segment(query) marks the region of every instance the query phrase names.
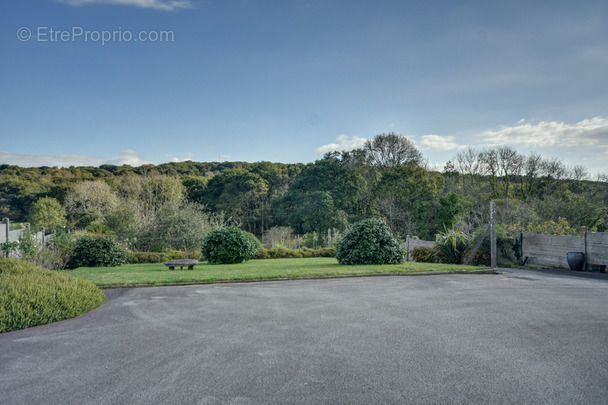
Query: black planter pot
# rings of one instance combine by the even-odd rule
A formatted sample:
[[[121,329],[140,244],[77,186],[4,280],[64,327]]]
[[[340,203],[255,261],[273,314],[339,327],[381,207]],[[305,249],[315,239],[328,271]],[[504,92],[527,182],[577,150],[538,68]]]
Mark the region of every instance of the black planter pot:
[[[567,261],[571,271],[582,271],[585,261],[585,254],[582,252],[568,252],[567,255]]]

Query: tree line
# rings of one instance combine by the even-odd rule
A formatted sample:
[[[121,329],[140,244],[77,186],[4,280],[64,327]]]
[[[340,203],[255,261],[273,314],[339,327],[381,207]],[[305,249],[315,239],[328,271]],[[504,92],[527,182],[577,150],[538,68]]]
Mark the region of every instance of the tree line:
[[[546,159],[537,154],[522,155],[513,148],[504,146],[460,151],[441,171],[431,170],[411,140],[395,133],[381,134],[366,142],[363,148],[351,151],[328,153],[314,163],[302,164],[227,162],[185,162],[156,165],[53,168],[49,167],[27,168],[0,164],[0,215],[15,221],[29,221],[32,226],[86,228],[111,231],[124,238],[138,238],[141,250],[170,244],[172,248],[185,248],[201,239],[201,230],[232,223],[260,237],[271,228],[289,227],[297,234],[325,234],[329,228],[341,233],[351,224],[370,217],[382,218],[398,236],[415,235],[423,239],[434,240],[436,234],[456,227],[470,235],[488,222],[488,201],[497,200],[499,219],[506,229],[546,229],[553,224],[561,224],[561,232],[574,232],[584,226],[593,231],[605,231],[608,226],[608,175],[591,179],[583,166],[567,167],[557,159]]]

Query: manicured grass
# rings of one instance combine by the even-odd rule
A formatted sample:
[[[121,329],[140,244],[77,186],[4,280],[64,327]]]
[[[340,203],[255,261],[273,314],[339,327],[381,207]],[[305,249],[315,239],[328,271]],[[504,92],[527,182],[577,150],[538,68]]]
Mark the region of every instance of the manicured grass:
[[[13,259],[0,259],[0,332],[6,332],[49,323],[75,317],[96,308],[104,303],[106,298],[102,291],[91,283],[68,275],[44,269],[33,264]]]
[[[453,271],[472,271],[486,269],[482,267],[437,264],[427,263],[405,263],[393,265],[373,265],[349,266],[339,265],[335,258],[299,258],[297,259],[280,259],[252,260],[245,263],[226,265],[213,265],[202,263],[196,266],[194,270],[170,270],[161,263],[155,264],[131,264],[115,267],[80,268],[70,271],[69,274],[90,281],[99,286],[122,285],[150,285],[172,283],[239,281],[278,279],[289,279],[334,276],[365,275]]]

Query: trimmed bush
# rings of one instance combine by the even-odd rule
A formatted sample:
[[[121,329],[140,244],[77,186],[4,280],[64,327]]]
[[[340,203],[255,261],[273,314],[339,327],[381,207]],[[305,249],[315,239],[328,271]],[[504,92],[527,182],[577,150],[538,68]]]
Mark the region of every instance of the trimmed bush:
[[[73,253],[67,268],[88,267],[111,267],[121,265],[127,262],[127,249],[123,245],[119,244],[113,236],[105,235],[85,235],[76,240]]]
[[[340,264],[348,265],[369,264],[395,264],[403,262],[405,253],[403,248],[399,242],[393,236],[388,225],[381,220],[377,219],[367,219],[354,224],[344,235],[341,241],[337,244],[336,251],[336,257]]]
[[[168,256],[166,253],[156,252],[133,252],[129,257],[129,263],[162,263],[168,261]]]
[[[105,294],[91,283],[66,274],[44,269],[31,263],[21,261],[14,259],[0,259],[0,332],[6,332],[49,323],[75,317],[98,307],[105,302]]]
[[[257,245],[250,234],[238,228],[232,226],[217,229],[212,231],[205,237],[202,250],[203,257],[211,264],[228,264],[239,263],[251,259],[255,254],[257,249]]]
[[[412,259],[416,262],[430,263],[434,261],[434,253],[432,248],[424,247],[416,247],[412,249],[411,255]]]
[[[287,258],[298,258],[299,256],[298,250],[294,249],[288,249],[280,247],[270,248],[262,248],[257,248],[255,255],[252,257],[255,259],[264,259]]]

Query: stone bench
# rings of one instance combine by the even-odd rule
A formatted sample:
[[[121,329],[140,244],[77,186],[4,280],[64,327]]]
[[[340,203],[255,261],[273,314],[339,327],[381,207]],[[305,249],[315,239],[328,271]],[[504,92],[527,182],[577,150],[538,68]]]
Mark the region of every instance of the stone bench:
[[[170,271],[175,269],[175,267],[180,267],[180,271],[184,269],[182,268],[187,266],[188,271],[189,270],[193,270],[195,265],[199,263],[198,260],[190,259],[175,259],[177,260],[173,260],[162,263],[166,266],[169,267]]]

